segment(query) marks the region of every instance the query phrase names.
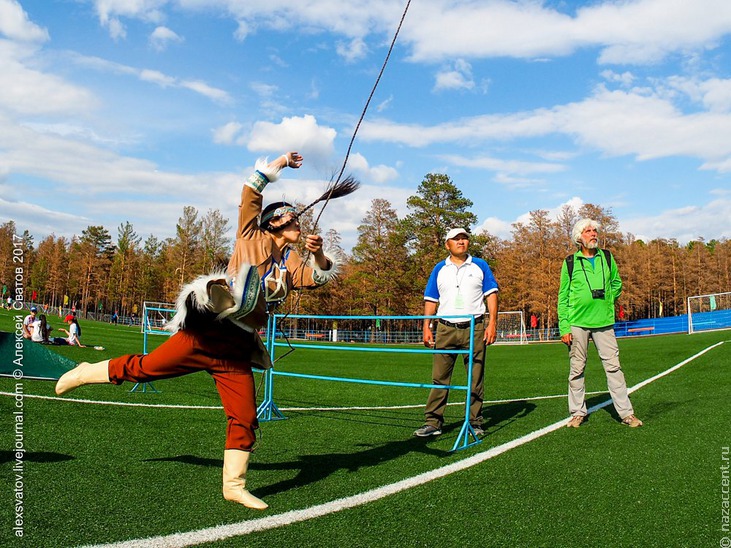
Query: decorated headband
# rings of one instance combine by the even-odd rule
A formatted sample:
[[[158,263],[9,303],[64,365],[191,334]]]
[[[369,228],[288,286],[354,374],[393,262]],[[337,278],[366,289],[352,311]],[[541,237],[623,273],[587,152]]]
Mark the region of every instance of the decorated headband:
[[[297,216],[297,210],[292,206],[282,206],[262,216],[261,220],[261,224],[264,225],[268,223],[271,219],[276,218],[282,217],[287,214],[291,213]]]

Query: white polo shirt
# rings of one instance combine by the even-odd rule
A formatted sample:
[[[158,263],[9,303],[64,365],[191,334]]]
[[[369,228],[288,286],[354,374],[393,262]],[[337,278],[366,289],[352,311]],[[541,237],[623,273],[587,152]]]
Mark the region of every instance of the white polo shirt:
[[[460,265],[453,264],[450,257],[437,264],[431,273],[425,291],[424,300],[438,303],[438,317],[457,316],[444,319],[451,322],[458,322],[469,321],[471,317],[484,315],[486,311],[485,296],[500,290],[487,262],[482,259],[468,255],[464,263]]]

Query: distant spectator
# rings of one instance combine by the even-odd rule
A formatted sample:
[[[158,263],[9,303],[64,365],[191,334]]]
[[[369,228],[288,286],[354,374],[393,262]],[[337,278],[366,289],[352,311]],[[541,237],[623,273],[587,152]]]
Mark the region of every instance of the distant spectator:
[[[31,339],[32,341],[47,344],[50,342],[49,337],[50,331],[53,329],[47,323],[46,314],[40,314],[37,319],[33,322],[32,327],[32,334]]]
[[[30,309],[30,314],[24,318],[22,326],[22,334],[24,339],[32,339],[32,325],[36,320],[37,307],[33,306]]]
[[[532,314],[530,318],[530,325],[531,329],[536,329],[538,326],[538,319],[536,315],[534,314]]]
[[[119,318],[118,314],[116,310],[114,310],[113,314],[112,314],[110,323],[114,324],[118,324],[118,320]]]
[[[69,323],[69,330],[63,328],[59,329],[67,334],[67,339],[60,339],[67,344],[73,346],[86,347],[80,341],[81,333],[81,329],[75,316],[66,322]],[[60,341],[56,337],[55,342],[57,343]]]

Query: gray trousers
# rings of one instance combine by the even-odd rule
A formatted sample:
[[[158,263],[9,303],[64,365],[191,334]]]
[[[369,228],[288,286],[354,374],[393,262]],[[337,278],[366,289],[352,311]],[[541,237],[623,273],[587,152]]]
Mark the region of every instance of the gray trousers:
[[[470,399],[470,425],[475,426],[481,426],[483,421],[482,412],[483,408],[485,344],[484,340],[485,326],[483,321],[475,325],[471,392]],[[470,328],[461,329],[438,323],[435,338],[435,349],[457,349],[464,350],[469,349]],[[425,424],[441,428],[444,421],[444,412],[448,401],[449,389],[431,389],[425,409]],[[434,354],[433,359],[432,383],[436,385],[449,385],[458,354]],[[469,361],[468,354],[462,354],[466,370]]]
[[[619,417],[622,419],[634,413],[628,394],[625,378],[620,366],[618,346],[614,331],[612,326],[594,329],[571,326],[572,342],[570,353],[570,367],[568,397],[570,414],[586,416],[587,410],[585,399],[585,381],[584,372],[587,360],[587,351],[589,338],[593,339],[606,374],[608,389]]]

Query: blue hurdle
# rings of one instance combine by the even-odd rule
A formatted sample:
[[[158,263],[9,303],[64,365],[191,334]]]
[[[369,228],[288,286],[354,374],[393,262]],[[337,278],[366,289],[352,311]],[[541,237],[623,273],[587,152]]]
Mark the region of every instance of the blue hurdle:
[[[389,386],[462,390],[466,392],[464,421],[451,451],[461,450],[483,442],[476,435],[469,421],[470,390],[472,378],[473,353],[475,321],[473,317],[470,323],[470,348],[466,350],[444,350],[412,348],[389,348],[330,344],[326,345],[303,343],[285,343],[276,341],[278,319],[366,320],[396,320],[437,319],[437,316],[337,316],[274,314],[269,317],[266,335],[266,347],[274,363],[277,347],[329,350],[396,353],[462,354],[468,356],[467,379],[466,385],[439,385],[337,377],[280,371],[273,367],[264,372],[264,398],[257,410],[257,416],[262,422],[286,419],[274,401],[274,377],[278,375],[328,381]]]

